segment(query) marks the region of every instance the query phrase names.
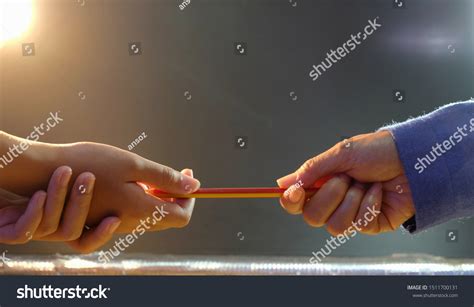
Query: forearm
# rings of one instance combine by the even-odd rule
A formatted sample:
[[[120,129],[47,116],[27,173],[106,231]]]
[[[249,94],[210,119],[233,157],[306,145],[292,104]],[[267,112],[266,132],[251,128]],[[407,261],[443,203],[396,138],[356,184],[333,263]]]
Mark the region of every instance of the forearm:
[[[416,210],[415,220],[405,225],[411,231],[420,231],[440,223],[453,219],[470,216],[474,214],[474,125],[474,101],[448,105],[427,115],[399,124],[384,128],[390,130],[393,136],[411,188]]]
[[[41,189],[45,190],[51,175],[58,166],[63,146],[44,143],[33,142],[7,134],[7,133],[0,131],[0,188],[4,189],[23,196],[30,196],[36,191]]]

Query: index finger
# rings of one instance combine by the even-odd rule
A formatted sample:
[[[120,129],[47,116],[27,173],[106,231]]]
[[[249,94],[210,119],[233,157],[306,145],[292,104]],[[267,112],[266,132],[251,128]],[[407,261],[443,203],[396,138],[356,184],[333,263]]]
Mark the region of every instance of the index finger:
[[[281,187],[288,187],[297,182],[301,182],[304,187],[312,187],[315,183],[321,186],[325,182],[329,179],[330,175],[346,171],[345,166],[347,158],[347,155],[349,148],[345,147],[343,143],[339,143],[328,150],[308,160],[296,171],[277,180],[278,185]]]

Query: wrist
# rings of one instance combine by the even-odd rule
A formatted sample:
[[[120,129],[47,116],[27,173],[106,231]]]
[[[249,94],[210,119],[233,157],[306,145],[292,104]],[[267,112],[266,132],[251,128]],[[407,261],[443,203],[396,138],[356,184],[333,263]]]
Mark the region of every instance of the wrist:
[[[55,169],[62,154],[61,146],[45,143],[33,142],[4,133],[0,131],[0,187],[20,195],[28,196],[39,190],[46,190],[50,176]]]

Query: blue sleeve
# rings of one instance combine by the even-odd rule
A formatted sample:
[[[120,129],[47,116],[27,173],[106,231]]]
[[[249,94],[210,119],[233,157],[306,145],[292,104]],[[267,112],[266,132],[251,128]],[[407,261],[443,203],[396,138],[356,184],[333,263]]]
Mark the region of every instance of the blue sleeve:
[[[393,137],[409,183],[413,198],[416,212],[414,217],[404,223],[404,227],[412,233],[421,231],[449,220],[474,215],[474,100],[466,102],[449,104],[429,114],[397,124],[381,128],[390,131]]]

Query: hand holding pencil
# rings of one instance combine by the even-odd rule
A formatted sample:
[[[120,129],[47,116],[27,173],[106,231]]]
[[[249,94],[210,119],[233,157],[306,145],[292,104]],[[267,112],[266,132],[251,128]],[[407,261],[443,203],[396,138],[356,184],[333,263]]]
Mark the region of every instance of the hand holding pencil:
[[[360,228],[362,233],[373,234],[395,230],[403,223],[414,215],[415,211],[411,192],[391,134],[387,130],[356,136],[348,140],[344,140],[323,153],[307,161],[295,172],[278,179],[278,185],[283,188],[289,188],[298,181],[303,182],[303,188],[298,188],[283,196],[280,200],[282,206],[289,214],[301,214],[308,225],[315,227],[321,227],[327,224],[327,229],[332,235],[342,234],[354,223],[361,221],[372,208],[380,212],[376,218],[366,224],[362,223]],[[334,175],[308,200],[304,196],[304,188],[312,186],[315,181],[329,175]]]
[[[42,143],[33,144],[27,153],[12,166],[4,170],[5,176],[0,177],[3,186],[18,194],[29,195],[32,190],[39,190],[43,188],[54,170],[61,165],[69,165],[75,173],[90,172],[97,178],[90,209],[86,222],[89,227],[97,226],[102,219],[113,215],[121,220],[117,233],[128,233],[134,229],[141,219],[149,217],[155,207],[166,204],[166,209],[170,213],[164,221],[156,224],[149,231],[184,227],[190,222],[195,198],[280,198],[281,205],[291,214],[301,214],[309,225],[319,227],[327,224],[328,231],[334,234],[343,233],[352,222],[359,220],[371,205],[381,212],[373,222],[360,230],[370,234],[394,230],[414,214],[414,207],[406,176],[400,163],[395,145],[389,132],[381,132],[357,136],[346,142],[338,144],[327,151],[307,161],[297,171],[278,180],[278,187],[262,188],[215,188],[199,189],[200,183],[194,178],[191,169],[179,172],[136,155],[107,145],[92,143],[79,143],[60,145]],[[57,157],[37,165],[34,157],[43,155]],[[5,134],[4,143],[7,148],[13,138]],[[146,193],[136,183],[147,184]],[[24,170],[34,169],[33,176]]]
[[[161,198],[176,198],[180,199],[201,198],[225,198],[229,199],[236,198],[279,198],[284,196],[284,194],[290,192],[290,189],[275,187],[261,187],[259,188],[201,188],[193,193],[187,194],[176,194],[170,193],[157,189],[148,189],[147,192],[154,196]],[[311,187],[304,189],[307,198],[312,197],[330,177],[326,177],[319,180]],[[297,185],[292,188],[300,187]]]
[[[158,189],[149,189],[148,193],[157,197],[166,199],[211,198],[280,198],[281,205],[289,214],[302,214],[304,219],[310,226],[319,227],[326,225],[329,232],[334,235],[341,234],[354,223],[361,222],[371,209],[381,213],[373,219],[360,225],[360,232],[368,234],[375,234],[394,230],[413,215],[415,211],[411,194],[392,136],[387,130],[358,136],[337,144],[325,152],[307,161],[296,171],[277,180],[279,188],[202,188],[190,194],[178,194],[168,193]]]

